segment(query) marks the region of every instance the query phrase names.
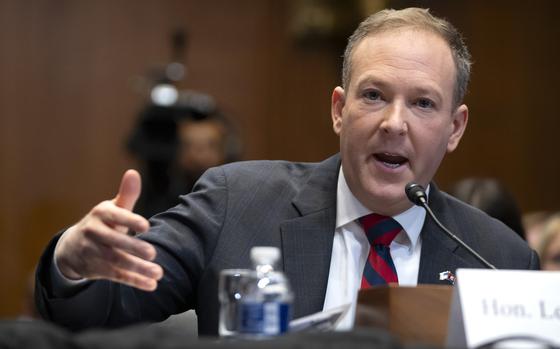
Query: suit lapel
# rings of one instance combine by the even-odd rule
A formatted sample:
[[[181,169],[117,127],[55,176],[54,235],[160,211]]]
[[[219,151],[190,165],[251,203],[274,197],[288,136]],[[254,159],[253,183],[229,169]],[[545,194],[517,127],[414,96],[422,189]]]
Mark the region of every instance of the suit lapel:
[[[290,281],[295,295],[294,304],[294,317],[296,318],[322,310],[328,279],[336,219],[336,194],[338,171],[340,164],[339,156],[334,156],[319,164],[310,176],[307,182],[293,200],[293,205],[301,216],[283,222],[280,227],[284,260],[284,270]]]
[[[460,246],[445,234],[427,214],[421,233],[422,239],[422,247],[420,264],[419,269],[418,283],[439,284],[449,284],[448,282],[439,280],[439,273],[445,271],[450,271],[455,274],[456,269],[460,267],[474,267],[475,265],[459,255],[460,251]],[[442,224],[448,228],[460,238],[464,239],[460,232],[447,204],[443,195],[433,182],[430,189],[429,202],[430,206]]]
[[[298,217],[285,221],[280,225],[284,265],[284,270],[290,281],[295,295],[294,304],[294,317],[296,318],[322,310],[328,280],[336,218],[336,197],[338,173],[341,159],[336,155],[319,164],[313,171],[308,180],[293,200],[293,205],[299,214]],[[418,283],[441,284],[448,284],[448,281],[439,281],[439,273],[448,270],[454,273],[458,267],[478,267],[468,258],[464,258],[457,243],[446,236],[427,215],[421,234],[422,238],[422,249],[419,270]],[[429,199],[430,205],[442,223],[463,239],[443,194],[438,189],[432,182]]]
[[[446,271],[450,271],[454,273],[458,267],[464,266],[469,263],[457,254],[458,244],[451,240],[433,223],[429,217],[426,217],[426,222],[422,231],[422,247],[420,264],[419,269],[418,284],[449,284],[448,282],[439,280],[439,273]]]

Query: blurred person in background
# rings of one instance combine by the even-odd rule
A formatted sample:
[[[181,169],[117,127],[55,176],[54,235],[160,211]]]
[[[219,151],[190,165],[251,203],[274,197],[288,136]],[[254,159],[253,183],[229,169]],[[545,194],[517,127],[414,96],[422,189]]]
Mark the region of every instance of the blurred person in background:
[[[450,191],[451,195],[462,201],[483,211],[492,217],[497,219],[504,223],[522,238],[525,239],[525,232],[522,223],[521,214],[515,199],[511,193],[497,179],[483,178],[466,178],[455,184]]]
[[[239,140],[229,120],[216,108],[214,103],[179,103],[169,106],[148,105],[142,112],[128,142],[128,150],[139,160],[142,177],[142,193],[135,208],[136,212],[147,218],[178,204],[180,195],[189,193],[198,179],[207,169],[240,159]]]
[[[542,230],[542,234],[537,251],[540,257],[542,270],[547,270],[560,271],[560,213],[556,213],[547,220]]]
[[[224,164],[233,160],[232,158],[228,158],[226,140],[228,131],[223,119],[215,114],[211,114],[201,118],[181,118],[177,123],[178,148],[176,162],[178,177],[181,183],[178,192],[183,193],[189,193],[197,180],[207,169]]]
[[[525,232],[527,242],[532,249],[537,250],[539,249],[540,241],[544,227],[549,218],[551,218],[555,213],[548,211],[533,211],[535,212],[530,212],[523,215],[522,220]]]

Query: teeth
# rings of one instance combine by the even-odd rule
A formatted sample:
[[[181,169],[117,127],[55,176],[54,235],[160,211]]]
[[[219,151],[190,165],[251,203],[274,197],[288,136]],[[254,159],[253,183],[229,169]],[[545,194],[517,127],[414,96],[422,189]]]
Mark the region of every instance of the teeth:
[[[382,163],[391,168],[396,168],[402,165],[398,164],[385,162]]]

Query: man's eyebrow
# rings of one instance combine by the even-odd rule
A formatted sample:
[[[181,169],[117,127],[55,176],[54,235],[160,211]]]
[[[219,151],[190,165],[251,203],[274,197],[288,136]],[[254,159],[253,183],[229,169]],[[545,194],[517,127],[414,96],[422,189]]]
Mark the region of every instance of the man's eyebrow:
[[[436,88],[425,86],[419,86],[417,87],[413,87],[412,90],[413,91],[417,94],[422,95],[434,95],[438,100],[439,98],[440,103],[444,100],[442,94],[438,88]]]
[[[378,86],[382,88],[385,88],[390,86],[390,84],[382,79],[376,76],[369,75],[364,77],[358,81],[358,88],[361,88],[365,86],[363,85],[373,85]]]
[[[441,104],[445,100],[442,92],[435,84],[431,84],[426,82],[421,85],[415,86],[410,87],[409,91],[411,91],[419,95],[425,95],[434,96],[434,98],[438,99]],[[359,80],[357,84],[358,90],[370,85],[384,89],[392,89],[391,83],[387,81],[381,77],[374,75],[366,75]]]

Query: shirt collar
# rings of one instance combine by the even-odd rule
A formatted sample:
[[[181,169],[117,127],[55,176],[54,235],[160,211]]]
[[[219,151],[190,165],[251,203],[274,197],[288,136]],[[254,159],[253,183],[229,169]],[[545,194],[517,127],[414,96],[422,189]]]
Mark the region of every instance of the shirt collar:
[[[354,195],[348,187],[341,165],[339,172],[337,188],[337,202],[336,229],[346,225],[355,221],[359,218],[374,212],[364,206]],[[396,237],[396,241],[402,244],[407,245],[411,248],[414,249],[419,239],[420,233],[424,223],[426,214],[425,210],[419,206],[413,205],[411,208],[393,217],[404,229],[405,234],[400,234]],[[429,184],[425,192],[429,195],[430,188]]]

